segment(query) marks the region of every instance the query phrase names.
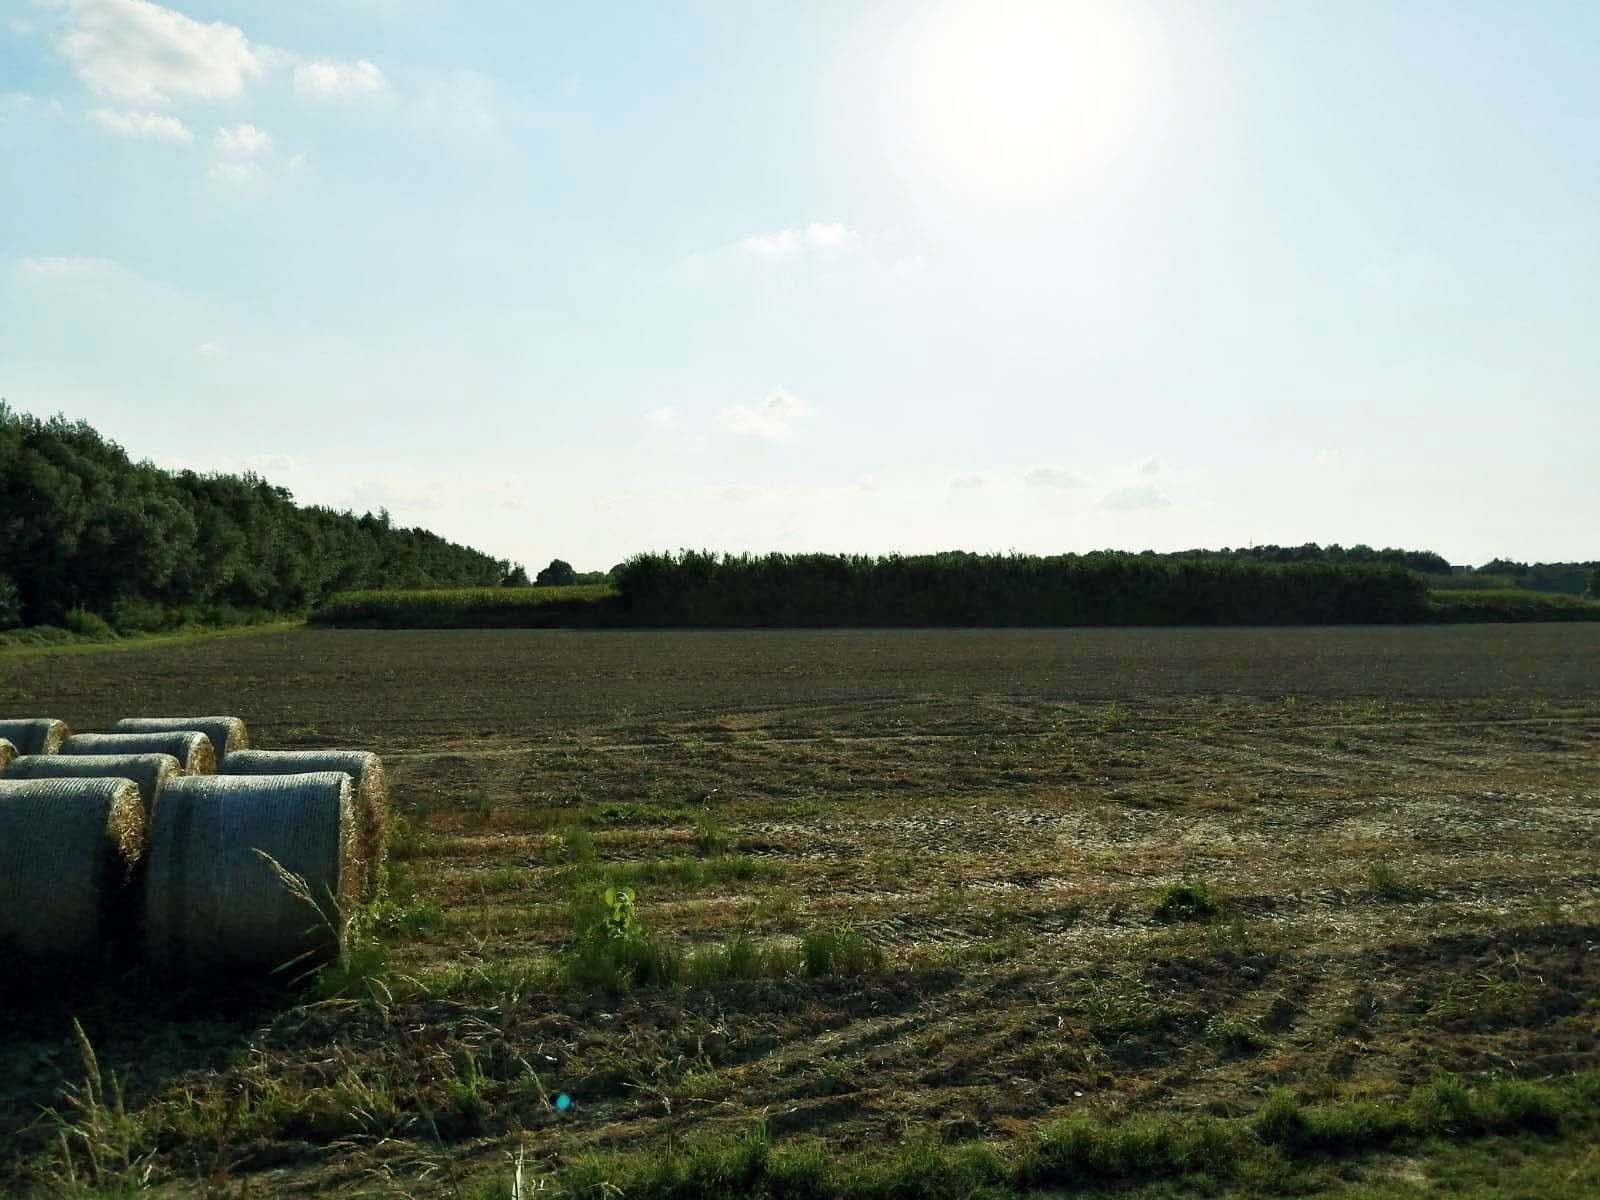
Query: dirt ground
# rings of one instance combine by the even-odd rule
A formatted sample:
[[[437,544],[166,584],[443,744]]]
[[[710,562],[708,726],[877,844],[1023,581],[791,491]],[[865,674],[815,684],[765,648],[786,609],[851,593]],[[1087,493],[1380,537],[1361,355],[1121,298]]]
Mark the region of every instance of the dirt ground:
[[[382,1002],[196,998],[139,976],[14,1009],[0,1032],[0,1177],[21,1189],[58,1185],[66,1171],[49,1106],[71,1118],[64,1090],[83,1078],[73,1016],[126,1091],[128,1177],[183,1195],[252,1184],[255,1194],[462,1194],[522,1152],[529,1170],[554,1169],[587,1149],[642,1148],[764,1121],[772,1137],[819,1136],[831,1150],[864,1152],[927,1135],[949,1142],[1017,1137],[1062,1114],[1245,1113],[1278,1085],[1310,1098],[1390,1098],[1440,1072],[1550,1079],[1600,1062],[1600,624],[1343,629],[654,633],[307,631],[113,654],[27,657],[0,662],[0,713],[57,716],[86,731],[131,714],[236,712],[262,747],[356,746],[383,754],[404,825],[394,868],[405,915],[389,946],[390,997]],[[609,994],[550,988],[538,972],[571,942],[570,894],[578,861],[635,887],[640,918],[677,945],[708,945],[741,932],[774,943],[845,925],[865,932],[886,959],[862,976],[769,979]],[[1203,885],[1220,909],[1206,921],[1161,920],[1158,897],[1174,884]]]

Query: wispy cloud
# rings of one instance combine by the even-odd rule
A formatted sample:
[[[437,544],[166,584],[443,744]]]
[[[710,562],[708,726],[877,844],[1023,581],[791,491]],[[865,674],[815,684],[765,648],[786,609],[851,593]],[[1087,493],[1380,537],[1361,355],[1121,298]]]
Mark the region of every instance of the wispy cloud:
[[[165,141],[184,144],[194,141],[194,134],[181,120],[173,116],[143,111],[121,111],[98,107],[86,115],[90,121],[119,136],[132,139]]]
[[[326,100],[372,99],[389,92],[388,80],[380,68],[369,60],[359,59],[352,62],[329,60],[315,60],[297,65],[292,73],[295,92],[303,97]]]
[[[178,97],[217,100],[237,97],[249,81],[265,73],[276,52],[252,45],[240,28],[223,21],[203,23],[147,0],[64,0],[68,25],[58,41],[59,49],[81,81],[96,94],[132,103],[165,104]]]
[[[1082,481],[1068,471],[1058,469],[1041,467],[1030,471],[1025,478],[1026,485],[1033,488],[1047,488],[1065,490],[1083,487]]]
[[[980,474],[968,474],[951,479],[949,486],[955,490],[974,490],[983,488],[988,486],[989,480],[987,476]]]
[[[230,127],[219,127],[214,138],[214,145],[218,152],[228,156],[249,157],[270,149],[272,142],[270,134],[252,124],[243,123]]]
[[[822,251],[835,250],[853,241],[858,235],[842,223],[813,222],[805,226],[752,234],[740,239],[739,248],[753,257],[770,260],[789,259],[810,250]]]
[[[810,409],[800,401],[779,391],[758,406],[738,405],[726,407],[721,411],[721,420],[724,427],[735,433],[770,440],[781,440],[790,436],[810,415]]]
[[[230,186],[245,186],[253,183],[262,178],[263,173],[259,164],[254,161],[219,161],[210,168],[208,175],[213,181]]]
[[[112,258],[89,256],[49,256],[21,258],[17,264],[18,271],[25,277],[44,280],[80,278],[117,270],[117,263]]]
[[[1125,512],[1154,510],[1170,507],[1171,500],[1154,485],[1125,487],[1108,493],[1101,501],[1101,507],[1107,510]]]
[[[673,427],[678,424],[680,416],[679,410],[673,406],[660,406],[653,409],[647,414],[646,421],[649,427],[657,430],[661,430]]]

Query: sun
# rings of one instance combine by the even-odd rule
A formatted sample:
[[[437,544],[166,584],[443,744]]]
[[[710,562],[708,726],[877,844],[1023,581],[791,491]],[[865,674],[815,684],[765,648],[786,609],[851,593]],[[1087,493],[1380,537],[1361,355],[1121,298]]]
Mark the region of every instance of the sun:
[[[953,3],[926,11],[925,20],[905,35],[896,88],[902,137],[926,167],[967,191],[1023,201],[1096,167],[1126,143],[1144,104],[1150,75],[1146,40],[1125,7],[1058,0],[985,0],[975,3]]]

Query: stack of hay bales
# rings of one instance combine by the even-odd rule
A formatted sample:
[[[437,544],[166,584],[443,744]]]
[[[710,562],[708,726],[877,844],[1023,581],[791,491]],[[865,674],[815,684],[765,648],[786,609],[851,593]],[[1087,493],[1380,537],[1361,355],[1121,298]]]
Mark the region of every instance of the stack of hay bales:
[[[61,744],[58,753],[67,756],[114,756],[163,754],[175,757],[186,774],[213,774],[216,769],[216,758],[209,737],[200,731],[175,731],[166,733],[133,733],[79,734],[68,738]]]
[[[136,784],[119,779],[23,780],[0,780],[0,945],[33,962],[53,963],[78,971],[127,940],[129,906],[122,902],[140,859],[146,832],[145,812]]]
[[[122,755],[29,755],[16,758],[0,771],[0,778],[22,780],[108,778],[131,781],[137,787],[144,810],[149,815],[165,785],[171,780],[184,774],[182,764],[172,755],[159,753]]]
[[[27,798],[26,820],[20,807],[0,815],[0,945],[9,939],[30,952],[79,955],[85,945],[136,940],[150,964],[166,973],[210,976],[220,971],[263,973],[328,960],[342,949],[356,905],[381,891],[391,808],[380,758],[361,751],[252,752],[244,721],[230,717],[124,719],[112,733],[72,735],[60,721],[0,721],[0,736],[18,742],[14,760],[0,748],[0,803]],[[62,894],[30,916],[51,877]],[[85,832],[96,819],[113,858]],[[68,938],[60,932],[68,919],[77,933]]]
[[[55,754],[72,732],[64,722],[49,718],[0,720],[0,738],[12,743],[18,755]]]
[[[196,731],[206,735],[212,746],[216,764],[219,770],[229,754],[250,748],[250,743],[246,724],[240,718],[225,716],[205,717],[145,718],[130,718],[117,721],[113,728],[115,733],[166,733]]]

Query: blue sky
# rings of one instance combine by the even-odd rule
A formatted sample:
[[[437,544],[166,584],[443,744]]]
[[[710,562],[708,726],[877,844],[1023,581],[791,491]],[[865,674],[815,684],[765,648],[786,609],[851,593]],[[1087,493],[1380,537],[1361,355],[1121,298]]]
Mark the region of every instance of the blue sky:
[[[0,0],[0,394],[23,410],[85,417],[137,456],[197,469],[258,470],[308,502],[376,508],[536,567],[556,555],[601,569],[642,548],[1065,551],[1317,540],[1432,547],[1454,560],[1596,558],[1600,484],[1600,5],[1573,3],[861,3],[535,4],[512,0],[322,0],[318,4]]]

